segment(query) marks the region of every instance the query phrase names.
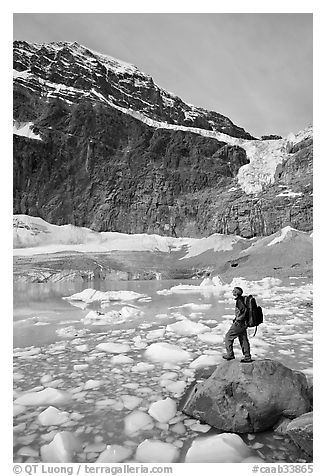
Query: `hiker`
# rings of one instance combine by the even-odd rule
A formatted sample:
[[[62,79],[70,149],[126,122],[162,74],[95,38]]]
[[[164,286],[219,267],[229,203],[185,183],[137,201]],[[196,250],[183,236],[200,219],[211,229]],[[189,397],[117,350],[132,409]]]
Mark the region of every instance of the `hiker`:
[[[228,331],[225,336],[225,344],[227,353],[222,356],[226,360],[234,360],[233,341],[238,337],[244,357],[240,362],[247,363],[252,362],[250,351],[250,347],[247,334],[247,325],[246,320],[247,308],[244,302],[243,294],[243,290],[239,287],[235,287],[232,293],[236,301],[235,304],[235,318],[233,321],[233,323]]]

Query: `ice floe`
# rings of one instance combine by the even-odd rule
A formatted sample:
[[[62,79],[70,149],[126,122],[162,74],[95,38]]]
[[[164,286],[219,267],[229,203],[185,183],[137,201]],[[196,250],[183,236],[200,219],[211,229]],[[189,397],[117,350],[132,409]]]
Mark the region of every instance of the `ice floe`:
[[[61,411],[56,408],[52,406],[49,406],[48,408],[39,414],[38,419],[38,420],[41,424],[42,425],[47,426],[56,425],[60,425],[69,421],[69,413],[67,412]]]
[[[125,417],[124,424],[124,428],[126,435],[133,436],[141,432],[139,431],[152,429],[154,425],[151,416],[146,413],[142,411],[138,410],[134,410],[134,411]]]
[[[72,326],[67,326],[69,327],[61,328],[57,329],[56,332],[59,336],[64,337],[71,338],[83,336],[86,334],[87,334],[88,330],[86,329],[77,329]]]
[[[48,463],[69,463],[73,462],[75,453],[81,450],[81,443],[77,437],[71,432],[64,431],[56,434],[52,442],[47,445],[41,446],[41,461]]]
[[[82,301],[89,304],[90,303],[100,301],[100,302],[121,301],[132,301],[147,297],[145,294],[141,294],[133,291],[119,290],[121,291],[112,291],[102,292],[91,288],[87,288],[81,292],[65,297],[63,299],[75,301]]]
[[[169,398],[165,398],[167,399],[157,401],[151,404],[150,408],[149,408],[148,412],[153,418],[161,423],[166,423],[173,418],[176,414],[177,408],[175,400]]]
[[[110,360],[110,361],[113,365],[118,364],[118,365],[131,364],[134,362],[133,359],[127,356],[120,354],[113,356]]]
[[[186,455],[185,462],[188,463],[239,463],[253,455],[250,449],[244,442],[239,435],[227,433],[222,433],[222,434],[206,437],[202,437],[194,440]]]
[[[173,462],[177,460],[179,455],[179,451],[175,445],[155,440],[146,439],[137,447],[135,459],[139,462],[150,463],[164,463]]]
[[[28,392],[22,395],[16,399],[14,403],[19,405],[28,406],[55,405],[62,405],[66,404],[70,402],[72,398],[71,393],[53,388],[49,387],[45,389],[37,392]]]
[[[186,336],[195,335],[210,331],[210,327],[203,325],[205,324],[198,323],[191,321],[188,319],[184,319],[184,320],[177,322],[173,324],[167,325],[166,329],[175,333],[182,336]]]
[[[130,410],[134,410],[137,406],[139,406],[143,399],[135,396],[127,395],[121,395],[121,397],[120,397],[123,403],[124,407]]]
[[[218,344],[223,343],[224,340],[224,336],[211,332],[207,332],[203,334],[199,334],[197,338],[202,341],[206,343],[214,344]]]
[[[106,352],[116,354],[125,353],[129,351],[130,350],[130,346],[128,344],[124,344],[112,342],[108,342],[106,343],[101,343],[96,346],[98,349]]]
[[[134,451],[130,448],[119,445],[107,445],[106,449],[102,452],[96,461],[96,463],[118,463],[123,461],[130,457]]]
[[[191,359],[191,355],[188,351],[184,350],[177,345],[171,344],[165,342],[163,343],[153,343],[146,349],[145,354],[148,358],[154,361],[159,362],[182,362],[187,361]]]
[[[194,369],[216,365],[221,359],[219,355],[202,355],[190,363],[189,367],[193,369]]]

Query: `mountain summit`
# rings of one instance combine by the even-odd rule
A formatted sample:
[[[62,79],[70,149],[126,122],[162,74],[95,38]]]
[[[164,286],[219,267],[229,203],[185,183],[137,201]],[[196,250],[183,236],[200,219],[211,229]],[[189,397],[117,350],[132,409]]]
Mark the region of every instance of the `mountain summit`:
[[[44,44],[32,44],[22,41],[14,41],[14,77],[17,84],[27,85],[41,95],[49,97],[57,97],[72,103],[76,103],[85,98],[111,104],[136,111],[154,120],[190,127],[196,127],[213,131],[218,131],[236,137],[251,139],[254,138],[243,129],[233,124],[230,119],[220,114],[187,104],[175,95],[157,86],[149,75],[142,72],[134,66],[114,58],[91,50],[77,43],[63,42]]]
[[[126,233],[156,233],[161,235],[201,237],[217,233],[234,234],[248,238],[274,233],[287,225],[303,231],[310,231],[312,227],[312,128],[283,139],[267,136],[267,140],[258,140],[220,114],[189,105],[176,96],[157,86],[149,76],[141,72],[134,66],[90,50],[76,43],[32,44],[17,40],[14,44],[14,213],[37,216],[57,225],[68,224],[87,227],[97,231],[114,231]]]

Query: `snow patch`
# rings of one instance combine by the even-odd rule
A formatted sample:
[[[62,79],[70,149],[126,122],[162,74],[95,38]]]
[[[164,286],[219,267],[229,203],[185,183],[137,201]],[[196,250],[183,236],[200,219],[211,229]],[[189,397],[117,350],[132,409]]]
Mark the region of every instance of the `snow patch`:
[[[36,135],[33,131],[33,126],[35,125],[31,122],[19,122],[14,120],[13,123],[13,134],[16,135],[29,138],[29,139],[42,140],[42,139],[37,133]]]

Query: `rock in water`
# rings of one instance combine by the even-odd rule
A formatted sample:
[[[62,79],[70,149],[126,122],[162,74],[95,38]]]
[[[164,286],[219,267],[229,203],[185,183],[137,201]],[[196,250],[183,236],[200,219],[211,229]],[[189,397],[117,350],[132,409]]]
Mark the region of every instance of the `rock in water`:
[[[286,432],[298,447],[299,446],[307,455],[312,456],[313,454],[313,412],[309,412],[302,415],[292,421],[287,427]]]
[[[41,450],[41,461],[48,463],[69,463],[73,462],[74,454],[82,449],[82,445],[78,439],[74,434],[70,432],[65,431],[56,434],[53,440],[50,444],[42,446],[40,452]]]
[[[309,390],[307,380],[304,374],[293,371],[275,360],[266,359],[247,364],[243,364],[237,361],[221,363],[207,380],[200,384],[195,385],[191,390],[182,407],[183,412],[221,430],[230,432],[243,433],[263,431],[270,428],[283,416],[291,418],[295,418],[310,410]]]
[[[239,463],[253,455],[248,446],[244,443],[240,436],[233,434],[224,434],[215,435],[210,437],[195,439],[186,455],[185,462],[188,463]]]
[[[136,459],[138,462],[151,463],[163,463],[174,462],[178,458],[179,454],[179,450],[172,444],[167,443],[155,440],[146,439],[137,447],[136,454]]]

